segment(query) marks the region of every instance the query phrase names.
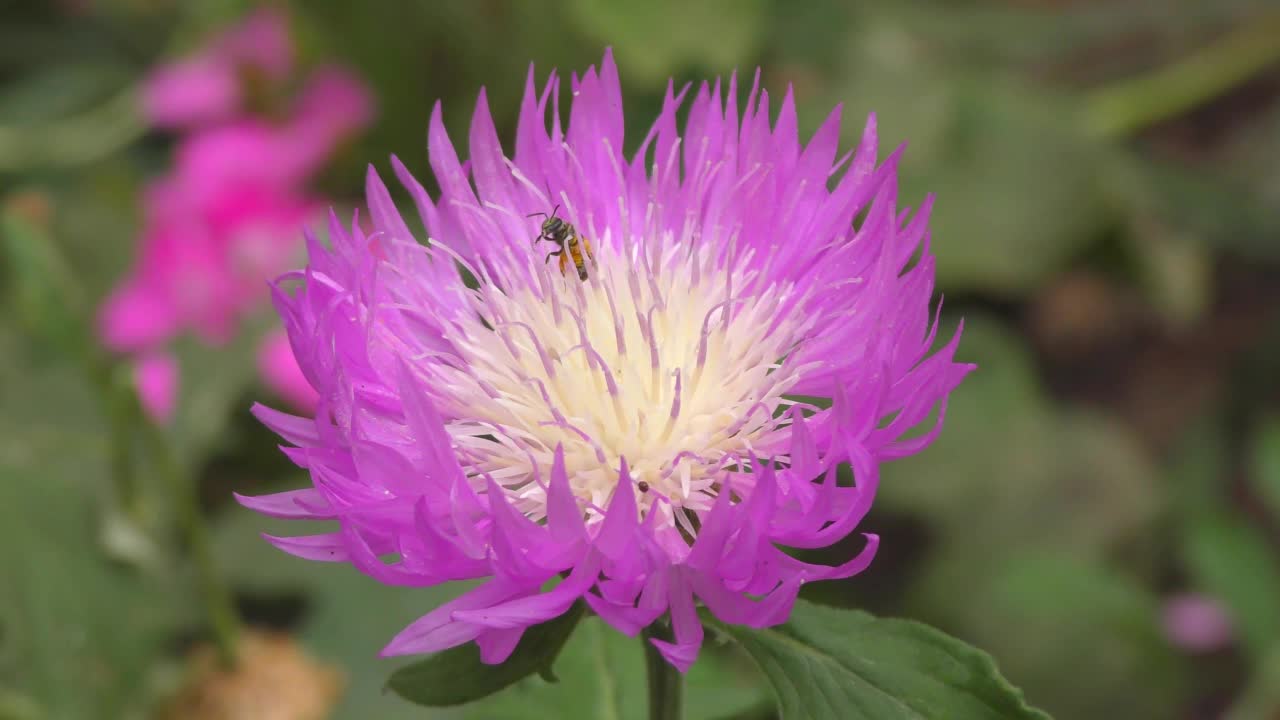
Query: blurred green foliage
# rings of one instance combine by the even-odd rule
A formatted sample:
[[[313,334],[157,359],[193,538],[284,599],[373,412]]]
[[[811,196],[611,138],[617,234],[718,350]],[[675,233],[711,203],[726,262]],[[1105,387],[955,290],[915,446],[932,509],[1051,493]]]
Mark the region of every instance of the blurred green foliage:
[[[641,138],[671,75],[678,83],[758,66],[774,94],[793,83],[805,131],[843,102],[849,143],[874,110],[886,145],[910,142],[901,170],[906,203],[938,194],[932,230],[947,324],[968,318],[960,357],[981,367],[951,398],[945,432],[926,454],[890,465],[868,529],[883,535],[882,556],[868,574],[813,592],[821,600],[926,620],[992,653],[1007,677],[1058,718],[1254,718],[1278,711],[1280,634],[1280,386],[1241,379],[1277,376],[1274,346],[1280,324],[1280,66],[1264,63],[1177,111],[1115,102],[1114,90],[1277,18],[1268,0],[1004,0],[611,2],[607,0],[355,3],[301,0],[288,4],[306,62],[340,61],[357,69],[376,91],[380,119],[331,166],[321,185],[340,205],[359,203],[364,165],[397,154],[426,180],[425,123],[439,98],[449,127],[461,131],[484,84],[502,137],[510,138],[527,68],[580,70],[614,45],[621,69],[631,145]],[[82,336],[92,308],[127,268],[138,223],[138,192],[166,163],[170,142],[141,128],[131,102],[140,75],[254,5],[246,1],[187,3],[165,0],[26,3],[0,0],[0,192],[6,208],[0,286],[0,718],[138,717],[171,684],[195,620],[180,545],[142,563],[110,540],[120,509],[112,503],[111,403],[65,339]],[[183,457],[201,478],[221,558],[252,622],[293,630],[315,654],[340,665],[351,682],[338,718],[470,717],[465,709],[426,712],[380,690],[394,663],[373,658],[383,642],[450,592],[378,586],[348,569],[303,562],[274,552],[257,537],[271,524],[226,504],[231,489],[257,493],[302,482],[246,414],[248,399],[261,396],[248,344],[213,353],[191,342],[180,347],[184,380],[176,431]],[[558,706],[558,692],[638,694],[639,648],[586,624],[565,650],[562,688],[531,679],[497,697],[494,713]],[[1183,589],[1208,593],[1223,602],[1238,632],[1230,647],[1207,655],[1174,648],[1160,627],[1163,598]],[[690,711],[692,718],[759,712],[760,681],[740,658],[714,651]],[[1108,107],[1142,121],[1123,133],[1098,131]],[[143,532],[165,534],[168,521],[145,509]],[[44,219],[13,200],[35,197],[48,206]]]

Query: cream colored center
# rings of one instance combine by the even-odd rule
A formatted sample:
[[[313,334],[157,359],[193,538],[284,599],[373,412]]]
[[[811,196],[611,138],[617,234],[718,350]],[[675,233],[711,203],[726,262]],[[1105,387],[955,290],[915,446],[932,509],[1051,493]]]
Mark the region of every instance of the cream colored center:
[[[622,256],[600,248],[586,283],[579,280],[571,265],[568,276],[561,275],[554,261],[540,269],[542,287],[479,291],[475,298],[476,316],[459,324],[450,339],[463,355],[463,366],[444,369],[450,387],[437,390],[454,420],[448,426],[459,453],[480,481],[486,472],[508,489],[515,505],[535,520],[544,516],[545,487],[557,445],[563,445],[570,484],[589,515],[609,506],[622,457],[628,463],[642,511],[666,497],[662,506],[704,510],[714,498],[723,467],[747,461],[750,452],[773,452],[786,433],[777,411],[788,403],[781,396],[795,380],[797,371],[779,364],[806,330],[802,321],[776,322],[775,314],[788,289],[775,287],[750,297],[738,297],[743,280],[719,269],[711,250],[675,248],[662,257]]]

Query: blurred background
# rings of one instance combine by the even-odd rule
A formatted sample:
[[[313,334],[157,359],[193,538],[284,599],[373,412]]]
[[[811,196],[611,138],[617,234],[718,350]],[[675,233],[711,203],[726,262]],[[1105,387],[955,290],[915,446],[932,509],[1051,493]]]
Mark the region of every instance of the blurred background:
[[[525,683],[481,709],[427,712],[380,690],[395,662],[374,657],[387,638],[450,592],[383,587],[349,569],[291,559],[258,539],[273,524],[235,505],[230,495],[299,486],[305,479],[247,412],[254,399],[305,411],[310,399],[277,335],[263,279],[301,262],[300,226],[332,203],[345,214],[360,201],[366,162],[386,172],[390,152],[426,181],[425,126],[438,97],[455,138],[463,134],[482,84],[508,149],[528,67],[581,70],[614,47],[625,93],[629,140],[640,140],[671,76],[679,83],[759,67],[774,94],[795,85],[802,132],[812,132],[836,103],[844,103],[848,145],[874,110],[887,146],[910,140],[902,169],[905,203],[938,193],[932,228],[946,323],[967,322],[959,357],[981,366],[953,396],[943,436],[922,455],[892,464],[866,527],[884,540],[873,568],[847,582],[806,587],[811,599],[927,621],[988,651],[1031,701],[1061,718],[1280,718],[1280,7],[1272,0],[813,0],[698,0],[386,3],[117,0],[0,0],[0,660],[0,718],[214,717],[219,695],[296,703],[276,717],[409,718],[598,717],[564,698],[644,694],[638,644],[584,625],[560,662],[560,686]],[[256,682],[207,673],[204,558],[220,566],[239,613],[257,630]],[[690,718],[772,717],[743,661],[720,649],[698,664],[690,694]]]

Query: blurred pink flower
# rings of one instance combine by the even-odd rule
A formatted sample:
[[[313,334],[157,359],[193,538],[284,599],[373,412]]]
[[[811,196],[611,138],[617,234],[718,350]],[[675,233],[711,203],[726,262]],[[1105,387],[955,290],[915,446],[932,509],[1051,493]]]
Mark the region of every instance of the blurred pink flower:
[[[1224,648],[1231,642],[1233,634],[1230,618],[1217,599],[1200,593],[1183,593],[1169,598],[1165,603],[1162,614],[1162,623],[1166,636],[1172,644],[1184,650],[1195,652],[1210,652]]]
[[[182,127],[221,120],[237,112],[242,104],[242,79],[247,74],[257,72],[272,80],[280,80],[288,75],[293,66],[293,50],[286,16],[266,8],[255,13],[239,24],[229,28],[205,47],[187,58],[156,68],[142,89],[142,103],[145,116],[155,125],[163,127]]]
[[[282,329],[267,336],[259,350],[258,361],[259,372],[265,385],[295,409],[302,412],[314,413],[319,396],[307,380],[300,368],[295,357],[287,335]]]
[[[204,57],[198,57],[163,66],[154,71],[143,86],[141,99],[145,117],[155,126],[170,127],[194,124],[231,114],[240,102],[239,80],[233,66]]]
[[[172,178],[147,193],[149,228],[142,238],[138,264],[133,273],[108,297],[100,316],[100,331],[105,343],[114,351],[135,352],[159,345],[183,330],[192,330],[209,344],[223,344],[233,338],[238,320],[265,300],[267,281],[287,267],[300,249],[299,232],[315,202],[287,189],[247,183],[185,189],[179,178]]]
[[[373,105],[370,93],[357,76],[341,68],[325,65],[312,73],[288,108],[288,116],[274,123],[252,114],[242,95],[254,75],[269,82],[267,90],[279,90],[294,68],[293,48],[285,15],[263,9],[224,31],[191,56],[156,69],[145,86],[142,99],[144,112],[154,124],[181,129],[170,172],[150,184],[142,197],[144,223],[134,268],[105,301],[99,313],[99,332],[107,347],[121,353],[152,353],[182,332],[194,332],[205,344],[222,345],[233,339],[244,317],[266,303],[268,281],[300,259],[303,225],[321,203],[306,190],[307,183],[326,163],[338,145],[372,119]],[[288,346],[269,339],[259,359],[266,383],[303,411],[312,408],[315,395],[301,378]]]
[[[152,421],[164,425],[172,418],[175,407],[179,372],[178,366],[173,356],[167,353],[151,353],[141,357],[134,366],[134,380],[143,410]]]
[[[318,164],[341,142],[372,121],[374,113],[374,103],[368,88],[351,72],[335,66],[324,66],[313,73],[295,101],[287,132],[294,163],[306,166],[307,161]]]
[[[281,12],[272,8],[261,8],[250,15],[240,23],[231,27],[215,40],[211,49],[212,53],[229,61],[251,67],[274,79],[285,78],[293,70],[294,50],[289,30],[289,19]]]

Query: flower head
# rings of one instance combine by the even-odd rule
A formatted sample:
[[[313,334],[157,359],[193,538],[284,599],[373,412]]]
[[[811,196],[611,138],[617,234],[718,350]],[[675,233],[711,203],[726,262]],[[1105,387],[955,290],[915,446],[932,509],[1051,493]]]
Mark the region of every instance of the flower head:
[[[368,91],[356,77],[339,67],[318,67],[308,78],[285,117],[275,122],[251,114],[239,101],[242,68],[251,68],[272,80],[283,81],[293,68],[292,45],[285,16],[263,9],[217,37],[196,57],[158,69],[143,99],[152,121],[160,126],[202,122],[180,135],[171,171],[152,183],[143,197],[144,225],[135,267],[107,299],[100,312],[99,332],[106,345],[117,352],[134,353],[155,349],[183,331],[192,330],[208,343],[226,343],[236,334],[243,316],[267,304],[266,282],[293,264],[303,245],[296,230],[322,206],[306,186],[340,143],[370,120],[373,105]],[[228,94],[201,80],[201,73],[225,76]],[[217,105],[216,112],[198,113],[180,101],[189,94],[193,102]]]
[[[1197,593],[1181,593],[1168,598],[1163,605],[1161,616],[1164,633],[1172,644],[1182,649],[1193,652],[1210,652],[1222,649],[1230,644],[1234,635],[1231,620],[1222,603],[1214,597]]]
[[[245,79],[258,75],[268,80],[282,80],[292,70],[294,53],[286,16],[270,9],[262,9],[250,15],[241,22],[224,30],[201,50],[176,62],[159,66],[150,76],[143,87],[141,101],[144,114],[155,126],[174,127],[194,125],[222,120],[240,110],[243,100]]]
[[[384,655],[430,652],[476,640],[486,663],[505,660],[527,627],[553,618],[581,599],[612,626],[631,635],[668,613],[675,641],[655,643],[671,664],[687,669],[703,642],[696,601],[726,622],[762,626],[784,622],[803,582],[851,576],[868,566],[879,540],[871,534],[859,555],[837,568],[801,562],[781,549],[826,547],[852,533],[872,504],[880,462],[918,452],[938,433],[948,394],[972,367],[952,361],[959,334],[930,356],[937,324],[930,322],[934,267],[927,241],[928,201],[914,213],[897,206],[896,153],[877,165],[875,120],[869,120],[857,150],[838,161],[839,111],[802,147],[790,92],[772,123],[768,94],[754,82],[739,118],[736,78],[698,88],[681,133],[676,116],[687,91],[669,87],[663,109],[633,157],[624,157],[621,95],[615,66],[607,53],[601,66],[571,80],[573,102],[564,131],[557,101],[561,82],[554,73],[540,91],[530,71],[512,158],[504,155],[482,92],[468,134],[469,161],[461,162],[435,108],[428,134],[429,159],[442,194],[434,200],[394,157],[394,171],[418,209],[430,240],[419,244],[371,167],[366,190],[373,232],[330,218],[330,249],[309,237],[310,266],[280,279],[275,297],[302,371],[320,396],[314,421],[256,407],[257,416],[291,443],[290,458],[311,472],[312,488],[240,501],[270,516],[339,520],[340,530],[326,535],[268,538],[283,550],[308,559],[348,562],[384,583],[420,586],[467,578],[486,581],[410,625],[385,648]],[[856,483],[837,483],[836,467],[849,462]],[[926,433],[903,439],[937,410]]]

